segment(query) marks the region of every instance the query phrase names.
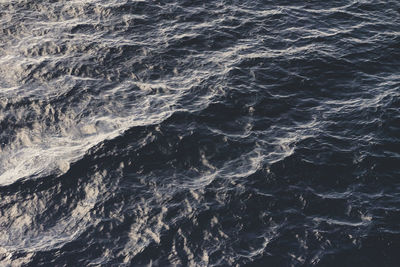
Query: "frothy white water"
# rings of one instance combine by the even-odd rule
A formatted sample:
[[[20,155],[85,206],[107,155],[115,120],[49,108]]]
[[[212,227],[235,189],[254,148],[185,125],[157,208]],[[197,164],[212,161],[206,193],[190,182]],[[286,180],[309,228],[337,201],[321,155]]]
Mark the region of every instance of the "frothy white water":
[[[67,172],[71,163],[82,157],[88,149],[105,140],[113,138],[132,127],[159,123],[172,114],[174,105],[179,98],[179,95],[168,94],[163,96],[150,95],[143,98],[138,103],[129,103],[129,107],[116,99],[108,99],[102,106],[90,107],[95,100],[82,101],[79,105],[62,109],[54,104],[48,104],[44,107],[33,103],[18,108],[0,109],[0,117],[7,121],[12,119],[21,124],[27,124],[28,120],[33,120],[31,124],[20,128],[12,127],[3,132],[4,140],[8,136],[14,136],[7,143],[3,143],[0,156],[0,185],[6,185],[24,177],[35,176],[45,176],[53,173],[60,174]],[[106,99],[108,95],[104,94],[101,98]],[[84,107],[85,103],[89,107]],[[84,116],[84,112],[89,114]]]

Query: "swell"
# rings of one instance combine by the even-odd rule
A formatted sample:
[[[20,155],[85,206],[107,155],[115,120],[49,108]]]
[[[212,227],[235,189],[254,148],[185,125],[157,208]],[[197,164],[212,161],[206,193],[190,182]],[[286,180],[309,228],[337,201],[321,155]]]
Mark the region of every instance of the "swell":
[[[387,174],[388,157],[380,159],[378,155],[367,156],[354,163],[354,157],[371,144],[355,149],[351,139],[345,140],[321,132],[310,137],[298,136],[290,145],[294,150],[288,154],[283,152],[275,162],[267,155],[279,153],[277,149],[256,145],[261,140],[245,133],[227,134],[216,132],[215,127],[202,121],[202,117],[217,113],[210,107],[194,113],[177,112],[162,123],[150,126],[134,127],[115,139],[103,142],[91,150],[80,160],[73,164],[66,174],[59,177],[49,176],[33,180],[20,181],[2,188],[4,218],[3,223],[12,242],[2,240],[2,247],[8,251],[2,257],[16,257],[32,266],[45,263],[56,257],[55,264],[76,264],[79,258],[86,258],[86,263],[109,264],[120,262],[143,264],[154,258],[160,264],[183,264],[198,263],[216,265],[232,262],[243,264],[260,261],[281,264],[312,264],[329,259],[330,241],[345,228],[349,231],[355,227],[369,238],[348,237],[343,241],[350,250],[354,244],[367,247],[374,239],[377,230],[371,223],[372,219],[384,222],[388,217],[380,218],[390,202],[397,199],[389,176],[380,176],[379,181],[371,179],[384,167]],[[290,260],[281,252],[274,250],[288,242],[303,249],[292,251],[297,256]],[[378,184],[384,192],[371,193],[369,187]],[[29,214],[22,213],[33,207],[35,211]],[[375,167],[367,172],[368,168],[373,160]],[[304,225],[314,230],[304,232]],[[28,239],[32,243],[16,242]],[[116,248],[107,252],[104,247]],[[380,204],[370,208],[371,202]],[[200,242],[188,242],[188,240],[204,240]],[[66,255],[75,254],[75,260]],[[109,259],[108,252],[115,256]],[[27,224],[31,219],[35,224]],[[314,247],[316,241],[320,246]]]

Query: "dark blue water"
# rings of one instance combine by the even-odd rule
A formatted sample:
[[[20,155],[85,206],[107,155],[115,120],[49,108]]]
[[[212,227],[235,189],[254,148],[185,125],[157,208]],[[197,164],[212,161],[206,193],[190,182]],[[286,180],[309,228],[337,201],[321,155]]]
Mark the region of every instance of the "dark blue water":
[[[260,0],[210,1],[168,0],[164,1],[48,0],[1,0],[0,5],[0,266],[400,266],[400,1],[264,1]]]

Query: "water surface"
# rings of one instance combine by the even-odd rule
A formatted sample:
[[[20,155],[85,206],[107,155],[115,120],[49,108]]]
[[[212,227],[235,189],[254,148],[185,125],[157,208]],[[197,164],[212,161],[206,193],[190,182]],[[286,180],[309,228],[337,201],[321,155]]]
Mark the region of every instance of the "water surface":
[[[0,0],[0,265],[7,266],[398,266],[400,259],[400,7],[399,1],[266,1],[262,0],[208,1],[171,0],[167,1],[124,1],[86,0],[78,1]]]

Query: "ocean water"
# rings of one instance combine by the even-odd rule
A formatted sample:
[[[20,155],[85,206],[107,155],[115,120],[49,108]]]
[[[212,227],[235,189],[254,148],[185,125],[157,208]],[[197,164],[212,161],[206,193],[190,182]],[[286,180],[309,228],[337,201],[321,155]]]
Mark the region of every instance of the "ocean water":
[[[0,266],[400,266],[400,2],[375,0],[307,1],[230,0],[207,1],[171,0],[160,1],[111,0],[0,0]]]

